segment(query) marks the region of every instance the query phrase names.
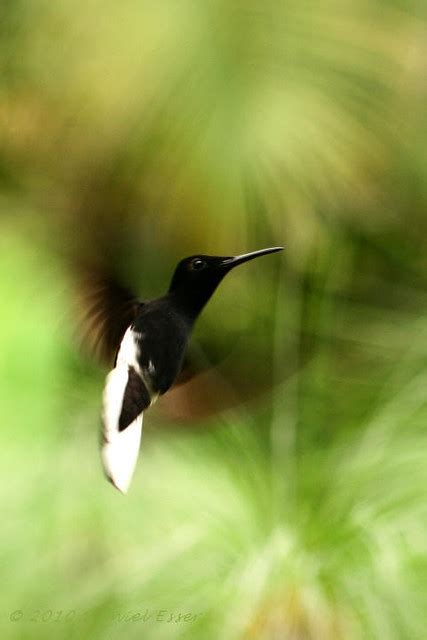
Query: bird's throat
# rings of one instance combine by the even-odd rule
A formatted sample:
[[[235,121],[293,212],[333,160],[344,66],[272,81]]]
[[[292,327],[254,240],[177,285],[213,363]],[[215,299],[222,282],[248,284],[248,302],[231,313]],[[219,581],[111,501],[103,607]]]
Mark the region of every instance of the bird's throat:
[[[168,295],[174,308],[192,324],[197,318],[213,294],[217,286],[216,285],[209,288],[202,288],[198,289],[194,288],[177,288],[176,290],[170,291]]]

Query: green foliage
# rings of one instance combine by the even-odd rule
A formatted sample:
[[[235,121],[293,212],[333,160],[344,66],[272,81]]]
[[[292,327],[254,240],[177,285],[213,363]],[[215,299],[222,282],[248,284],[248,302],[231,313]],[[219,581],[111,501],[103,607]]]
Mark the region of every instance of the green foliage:
[[[31,2],[4,2],[1,9],[0,292],[3,301],[0,329],[1,482],[2,638],[180,639],[422,640],[427,626],[427,505],[426,426],[427,350],[425,98],[422,58],[425,30],[421,6],[376,1],[230,2]],[[230,254],[271,244],[287,245],[281,262],[252,265],[226,282],[197,327],[197,338],[210,340],[218,353],[232,341],[237,354],[236,376],[257,383],[267,377],[269,393],[192,425],[174,423],[155,407],[147,416],[140,463],[129,496],[118,495],[102,477],[98,456],[99,401],[105,372],[78,353],[73,331],[73,275],[63,257],[102,253],[113,256],[119,270],[148,297],[162,292],[176,258],[195,251]]]

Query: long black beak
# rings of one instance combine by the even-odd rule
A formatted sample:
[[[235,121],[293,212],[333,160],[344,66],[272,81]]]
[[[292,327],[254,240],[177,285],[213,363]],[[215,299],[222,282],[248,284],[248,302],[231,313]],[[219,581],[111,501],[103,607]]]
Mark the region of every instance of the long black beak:
[[[221,262],[221,266],[230,269],[245,262],[264,255],[280,251],[284,248],[282,247],[272,247],[244,254],[234,257],[226,258]]]

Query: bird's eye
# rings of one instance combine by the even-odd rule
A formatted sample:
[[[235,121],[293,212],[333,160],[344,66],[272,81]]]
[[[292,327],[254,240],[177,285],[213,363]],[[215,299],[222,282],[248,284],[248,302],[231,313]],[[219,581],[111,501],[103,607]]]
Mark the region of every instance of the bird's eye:
[[[204,269],[207,265],[206,261],[200,258],[196,258],[192,260],[191,264],[191,268],[194,270],[199,270]]]

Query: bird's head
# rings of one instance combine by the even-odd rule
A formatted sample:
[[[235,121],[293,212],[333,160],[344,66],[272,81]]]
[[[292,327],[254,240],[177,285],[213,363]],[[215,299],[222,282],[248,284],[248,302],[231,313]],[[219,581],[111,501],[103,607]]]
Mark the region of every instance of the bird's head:
[[[282,250],[284,247],[272,247],[233,257],[225,256],[194,255],[181,260],[176,267],[169,289],[169,293],[179,303],[194,316],[200,312],[226,274],[235,267],[257,257]]]

